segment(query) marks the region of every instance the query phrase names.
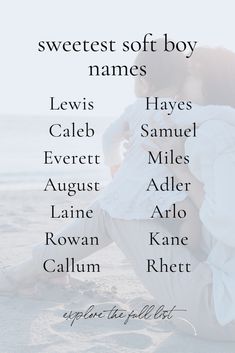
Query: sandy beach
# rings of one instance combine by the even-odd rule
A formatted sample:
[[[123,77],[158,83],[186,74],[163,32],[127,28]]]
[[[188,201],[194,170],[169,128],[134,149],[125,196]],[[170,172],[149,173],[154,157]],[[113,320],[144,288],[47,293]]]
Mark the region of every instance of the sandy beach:
[[[87,320],[83,319],[75,320],[71,327],[71,322],[62,316],[67,313],[87,310],[93,303],[96,310],[110,309],[114,307],[128,311],[148,305],[156,304],[137,277],[128,261],[114,243],[106,248],[92,255],[92,260],[101,262],[103,270],[101,273],[80,274],[75,277],[76,281],[72,289],[67,289],[62,286],[48,285],[38,283],[33,293],[26,296],[14,294],[0,297],[1,313],[0,333],[1,337],[0,353],[96,353],[115,352],[132,353],[136,352],[159,353],[234,353],[234,344],[229,344],[207,341],[190,336],[186,336],[174,331],[173,327],[169,322],[163,321],[134,319],[129,321],[128,325],[124,325],[122,320],[93,319]],[[37,188],[23,190],[20,188],[1,191],[1,201],[0,205],[1,215],[1,267],[16,264],[30,256],[33,245],[44,240],[43,230],[49,226],[48,213],[48,205],[53,200],[58,204],[66,204],[65,200],[63,195],[56,193],[52,197]],[[59,230],[62,225],[59,221],[53,224],[53,231]],[[83,200],[83,204],[88,203],[93,196]]]

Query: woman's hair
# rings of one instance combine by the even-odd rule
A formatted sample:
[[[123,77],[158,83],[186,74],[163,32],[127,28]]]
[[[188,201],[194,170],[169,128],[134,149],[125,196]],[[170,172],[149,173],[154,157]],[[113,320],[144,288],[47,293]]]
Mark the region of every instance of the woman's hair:
[[[190,68],[191,74],[200,79],[202,83],[202,92],[204,99],[204,104],[207,105],[211,104],[214,105],[227,105],[235,107],[235,53],[229,50],[220,47],[216,48],[210,48],[202,47],[196,49],[194,54],[191,59],[190,64]]]
[[[174,88],[180,90],[188,74],[187,61],[186,57],[181,53],[176,51],[172,52],[168,52],[164,51],[164,40],[165,39],[161,38],[156,40],[158,44],[157,51],[153,53],[150,49],[150,46],[147,46],[147,51],[141,51],[138,55],[135,61],[135,65],[145,65],[147,73],[144,78],[150,90],[154,93],[159,90],[167,88]]]

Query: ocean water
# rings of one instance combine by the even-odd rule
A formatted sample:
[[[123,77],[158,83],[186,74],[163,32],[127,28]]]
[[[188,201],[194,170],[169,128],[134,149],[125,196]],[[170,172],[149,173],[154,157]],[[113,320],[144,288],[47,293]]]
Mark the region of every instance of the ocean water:
[[[59,180],[70,180],[72,181],[92,179],[102,180],[104,182],[109,179],[109,173],[108,168],[103,165],[103,159],[100,165],[62,165],[58,164],[48,165],[44,165],[44,151],[53,151],[53,154],[60,155],[77,155],[98,154],[102,156],[102,135],[105,129],[110,123],[112,119],[97,117],[87,117],[65,116],[54,117],[46,116],[24,116],[10,115],[0,117],[0,142],[1,146],[0,161],[0,189],[17,188],[23,189],[40,187],[49,177],[53,177]],[[83,138],[75,137],[67,138],[63,137],[59,138],[52,137],[49,133],[49,127],[54,123],[59,123],[65,128],[70,128],[73,121],[78,128],[84,127],[85,122],[88,122],[90,127],[94,128],[96,134],[91,138]]]

